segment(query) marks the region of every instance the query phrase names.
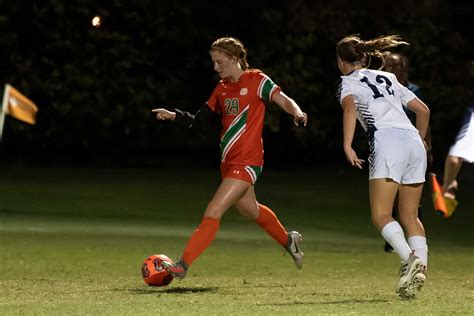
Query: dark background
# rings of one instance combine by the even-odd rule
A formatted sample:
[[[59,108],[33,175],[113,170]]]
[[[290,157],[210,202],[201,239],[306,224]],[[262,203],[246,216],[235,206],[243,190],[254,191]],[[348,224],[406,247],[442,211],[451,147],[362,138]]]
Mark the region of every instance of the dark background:
[[[289,117],[273,104],[268,106],[264,134],[266,166],[282,168],[296,164],[304,166],[330,162],[343,162],[345,158],[341,146],[342,112],[334,94],[339,74],[335,60],[335,44],[347,34],[359,34],[364,39],[390,34],[399,34],[412,45],[394,50],[406,54],[410,61],[410,80],[422,87],[423,100],[430,108],[435,168],[441,169],[447,151],[457,131],[464,109],[473,98],[472,83],[473,30],[474,5],[455,1],[357,1],[268,1],[200,1],[114,0],[106,1],[72,0],[10,1],[0,0],[0,82],[9,83],[24,93],[38,105],[37,125],[30,126],[7,116],[4,129],[4,140],[0,147],[0,162],[41,165],[124,166],[196,165],[218,164],[218,134],[198,135],[156,121],[150,110],[156,107],[179,108],[193,112],[208,98],[218,80],[213,70],[208,53],[211,43],[220,36],[234,36],[242,40],[248,49],[250,66],[263,70],[309,114],[308,128],[293,128]],[[366,150],[365,137],[359,128],[354,146],[362,155]],[[104,20],[99,28],[94,28],[90,21],[97,14]]]

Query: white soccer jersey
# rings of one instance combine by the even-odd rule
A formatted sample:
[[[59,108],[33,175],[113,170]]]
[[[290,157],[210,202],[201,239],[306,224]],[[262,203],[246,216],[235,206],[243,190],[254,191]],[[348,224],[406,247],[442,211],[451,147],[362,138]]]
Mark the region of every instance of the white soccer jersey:
[[[357,117],[365,131],[372,131],[382,128],[392,127],[417,131],[408,118],[403,109],[411,99],[417,98],[415,94],[399,83],[394,74],[382,71],[366,69],[359,69],[345,76],[341,76],[340,96],[339,96],[341,104],[345,96],[352,95],[354,99],[357,111]]]

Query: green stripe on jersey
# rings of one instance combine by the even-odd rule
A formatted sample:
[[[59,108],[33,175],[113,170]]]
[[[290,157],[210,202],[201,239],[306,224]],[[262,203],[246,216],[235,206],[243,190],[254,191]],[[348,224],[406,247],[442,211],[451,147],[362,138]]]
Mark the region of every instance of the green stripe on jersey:
[[[264,79],[264,80],[261,92],[261,98],[267,101],[269,101],[271,96],[272,91],[276,88],[276,86],[274,82],[269,78],[268,77]]]
[[[220,143],[221,155],[222,161],[230,148],[235,142],[243,131],[242,131],[245,127],[247,119],[247,115],[249,107],[247,106],[237,118],[232,123],[229,128],[224,134]]]

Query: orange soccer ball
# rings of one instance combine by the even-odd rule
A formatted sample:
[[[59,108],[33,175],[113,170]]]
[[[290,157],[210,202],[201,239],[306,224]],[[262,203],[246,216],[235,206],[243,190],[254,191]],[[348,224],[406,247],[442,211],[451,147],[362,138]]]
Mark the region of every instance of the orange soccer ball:
[[[173,276],[169,272],[165,270],[162,264],[163,261],[172,262],[170,258],[165,255],[161,254],[157,254],[149,257],[145,260],[142,266],[142,276],[145,282],[146,283],[151,286],[165,286],[171,283]]]

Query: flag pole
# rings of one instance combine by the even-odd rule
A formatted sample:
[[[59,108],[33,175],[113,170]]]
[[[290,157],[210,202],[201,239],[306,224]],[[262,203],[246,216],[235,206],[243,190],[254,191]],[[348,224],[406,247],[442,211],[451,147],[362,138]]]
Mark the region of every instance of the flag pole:
[[[8,108],[8,97],[10,86],[9,84],[5,84],[4,93],[3,98],[2,107],[0,110],[0,143],[2,140],[4,124],[4,123],[6,112]]]

